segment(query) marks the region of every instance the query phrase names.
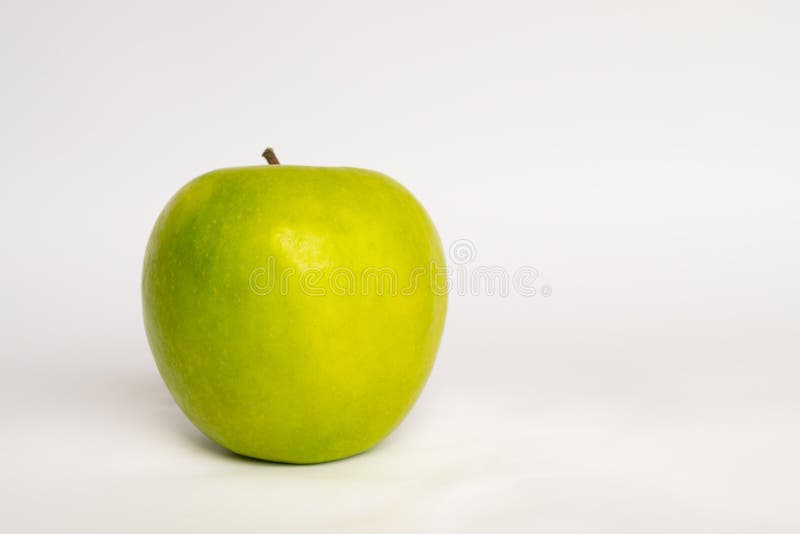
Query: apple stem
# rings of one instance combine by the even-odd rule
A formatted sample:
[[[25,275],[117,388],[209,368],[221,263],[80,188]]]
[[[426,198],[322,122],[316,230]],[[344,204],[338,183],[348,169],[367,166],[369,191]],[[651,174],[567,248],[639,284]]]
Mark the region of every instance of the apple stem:
[[[261,155],[265,158],[269,165],[281,165],[274,151],[271,147],[267,147]]]

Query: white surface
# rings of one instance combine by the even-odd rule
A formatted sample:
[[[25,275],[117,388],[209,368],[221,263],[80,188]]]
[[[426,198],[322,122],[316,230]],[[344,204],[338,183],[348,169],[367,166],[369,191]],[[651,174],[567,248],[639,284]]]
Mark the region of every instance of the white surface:
[[[0,157],[3,296],[0,389],[0,532],[545,532],[552,533],[799,532],[800,362],[800,195],[800,62],[800,6],[795,2],[264,2],[12,2],[0,7]],[[416,193],[432,214],[446,244],[467,237],[478,247],[477,265],[536,266],[552,297],[453,295],[443,345],[428,388],[407,422],[376,450],[345,461],[309,468],[239,460],[206,441],[181,415],[161,383],[146,344],[140,317],[139,276],[144,246],[153,221],[170,195],[193,176],[220,166],[254,164],[269,143],[285,162],[361,166],[392,174]]]

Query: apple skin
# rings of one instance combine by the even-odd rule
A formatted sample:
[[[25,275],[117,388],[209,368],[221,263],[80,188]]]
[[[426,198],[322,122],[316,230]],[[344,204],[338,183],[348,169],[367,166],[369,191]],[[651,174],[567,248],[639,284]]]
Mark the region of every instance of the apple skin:
[[[375,446],[401,422],[419,396],[434,363],[445,320],[447,295],[430,283],[429,271],[446,267],[441,242],[429,216],[415,198],[396,181],[380,173],[359,169],[275,165],[222,169],[200,176],[183,187],[167,204],[154,226],[145,255],[142,285],[144,319],[147,336],[161,376],[182,411],[207,436],[225,448],[245,456],[285,463],[318,463],[352,456]],[[395,272],[399,290],[393,292],[388,282],[380,292],[376,283],[361,284],[364,269],[389,267]],[[427,269],[412,292],[408,288],[418,268]],[[317,269],[325,275],[308,280],[301,285],[302,274]],[[274,287],[269,291],[268,263],[273,263]],[[353,273],[349,287],[343,269]],[[285,288],[279,287],[282,273],[286,278]]]

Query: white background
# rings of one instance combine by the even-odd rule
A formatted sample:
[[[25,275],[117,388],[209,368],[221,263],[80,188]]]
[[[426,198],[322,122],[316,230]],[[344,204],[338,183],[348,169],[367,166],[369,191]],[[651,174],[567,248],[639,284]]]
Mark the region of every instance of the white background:
[[[3,243],[0,367],[0,532],[310,532],[787,533],[800,531],[800,362],[800,151],[800,4],[792,1],[519,1],[155,2],[5,0],[0,7],[0,228]],[[368,454],[321,466],[294,467],[239,459],[208,441],[181,415],[158,376],[144,336],[140,306],[140,267],[149,230],[169,197],[192,177],[217,167],[258,164],[264,146],[273,144],[284,163],[361,166],[391,174],[411,189],[431,213],[446,245],[465,237],[477,246],[475,265],[536,266],[552,297],[452,295],[445,337],[429,385],[409,419],[389,439]]]

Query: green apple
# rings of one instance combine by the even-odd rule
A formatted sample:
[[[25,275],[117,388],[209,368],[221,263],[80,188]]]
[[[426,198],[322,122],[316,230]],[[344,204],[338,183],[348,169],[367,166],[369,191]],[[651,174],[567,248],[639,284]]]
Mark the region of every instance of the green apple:
[[[447,298],[441,279],[445,264],[440,239],[426,211],[405,188],[384,174],[362,169],[279,165],[269,149],[264,154],[273,165],[220,169],[198,177],[182,188],[167,204],[154,226],[145,255],[142,285],[144,319],[148,339],[162,378],[182,411],[208,438],[241,455],[279,462],[318,463],[347,457],[371,448],[389,434],[404,418],[421,392],[434,362],[446,314]]]

